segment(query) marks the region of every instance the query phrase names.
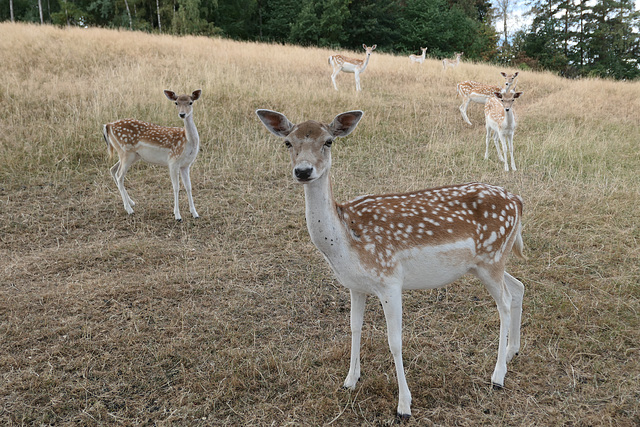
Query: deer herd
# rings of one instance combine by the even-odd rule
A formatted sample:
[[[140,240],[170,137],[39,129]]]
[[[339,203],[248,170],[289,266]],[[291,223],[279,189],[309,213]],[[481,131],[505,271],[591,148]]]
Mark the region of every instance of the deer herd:
[[[497,359],[490,381],[495,388],[503,388],[508,363],[520,350],[520,330],[524,285],[504,270],[510,253],[525,259],[521,220],[523,211],[523,199],[500,187],[477,182],[406,192],[377,195],[365,195],[343,203],[336,202],[333,196],[330,175],[332,146],[336,140],[353,132],[365,114],[361,110],[348,111],[338,115],[329,123],[310,120],[295,124],[280,112],[259,108],[255,113],[268,131],[283,140],[291,158],[293,180],[304,187],[306,222],[311,240],[327,261],[340,283],[349,290],[351,299],[351,347],[350,366],[343,387],[354,390],[361,374],[360,349],[363,320],[367,294],[380,299],[386,320],[388,343],[395,366],[398,389],[397,417],[405,419],[411,416],[411,395],[405,376],[402,353],[402,291],[412,289],[434,289],[447,286],[468,272],[478,278],[495,301],[500,319]],[[175,104],[185,127],[165,127],[131,119],[119,120],[102,126],[109,154],[117,153],[119,160],[110,170],[121,196],[126,212],[132,215],[134,203],[124,187],[124,176],[137,160],[168,167],[173,189],[175,220],[181,221],[178,196],[180,178],[185,188],[192,217],[198,218],[192,195],[190,169],[199,151],[199,136],[193,118],[193,103],[201,97],[200,89],[184,96],[165,89],[164,95]],[[457,84],[457,94],[464,99],[459,109],[465,122],[472,125],[466,113],[470,102],[484,104],[486,127],[486,160],[489,154],[489,141],[492,137],[499,159],[504,162],[504,170],[509,171],[508,152],[511,156],[510,169],[516,170],[513,154],[513,134],[517,123],[512,104],[523,92],[515,92],[518,73],[511,74],[501,73],[505,84],[500,87],[466,80]],[[356,91],[361,91],[360,76],[365,70],[375,46],[363,46],[367,56],[362,60],[339,55],[330,56],[328,61],[333,69],[331,77],[334,88],[338,90],[335,79],[340,71],[355,74]],[[463,53],[456,53],[454,60],[444,59],[443,70],[458,66]],[[410,55],[410,63],[424,64],[427,47],[420,56]]]

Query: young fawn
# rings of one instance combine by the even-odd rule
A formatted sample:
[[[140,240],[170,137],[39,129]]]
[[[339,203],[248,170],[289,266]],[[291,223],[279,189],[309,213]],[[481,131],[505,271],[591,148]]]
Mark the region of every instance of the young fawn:
[[[194,205],[190,177],[190,169],[199,151],[199,136],[193,118],[193,103],[200,98],[201,90],[196,90],[190,95],[183,95],[177,96],[173,91],[165,90],[164,94],[170,100],[174,102],[177,107],[179,117],[184,120],[184,128],[170,127],[161,126],[133,119],[125,119],[103,125],[103,135],[108,147],[108,151],[111,157],[115,149],[120,160],[109,170],[116,183],[122,198],[125,210],[132,215],[134,203],[129,196],[124,186],[124,177],[130,167],[140,159],[152,164],[168,166],[174,193],[174,216],[177,221],[182,221],[179,208],[179,182],[180,176],[188,196],[190,211],[194,218],[199,218]]]
[[[334,55],[329,57],[329,63],[332,67],[333,71],[331,77],[336,92],[338,89],[335,78],[341,71],[347,73],[354,73],[356,85],[356,91],[361,91],[360,78],[360,74],[364,72],[367,67],[372,51],[376,49],[377,45],[368,47],[364,43],[363,46],[366,52],[366,57],[364,60],[351,58],[340,55]]]
[[[517,123],[517,119],[513,109],[514,101],[522,95],[522,92],[509,92],[507,93],[495,92],[493,96],[488,99],[484,108],[486,124],[486,143],[485,160],[488,159],[489,149],[489,139],[493,133],[493,138],[498,154],[499,159],[504,162],[504,167],[505,171],[510,170],[506,159],[508,158],[507,147],[511,156],[511,168],[514,172],[516,169],[513,152],[513,137]],[[498,143],[499,139],[502,149],[502,154]]]

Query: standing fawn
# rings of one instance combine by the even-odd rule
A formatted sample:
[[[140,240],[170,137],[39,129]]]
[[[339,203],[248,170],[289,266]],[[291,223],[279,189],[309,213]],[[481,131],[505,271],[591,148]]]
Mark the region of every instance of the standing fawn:
[[[449,59],[450,58],[445,58],[442,63],[443,63],[443,70],[446,71],[448,67],[449,68],[453,68],[458,66],[460,62],[461,56],[465,53],[461,52],[459,53],[455,53],[455,60]]]
[[[456,87],[458,95],[462,96],[463,102],[459,108],[465,122],[472,125],[467,115],[467,109],[470,102],[485,104],[488,99],[494,96],[495,92],[505,93],[509,91],[514,91],[517,82],[516,80],[519,72],[509,75],[501,71],[501,74],[505,80],[505,84],[502,88],[494,85],[488,85],[472,81],[466,81],[458,83]]]
[[[345,388],[354,389],[360,376],[360,345],[366,295],[375,295],[381,300],[386,320],[389,346],[394,360],[399,389],[398,416],[407,419],[411,414],[411,396],[404,373],[402,354],[402,291],[406,289],[433,289],[448,285],[467,273],[471,273],[480,279],[496,302],[500,318],[500,328],[497,361],[491,380],[495,387],[503,388],[507,363],[520,349],[520,327],[524,285],[505,271],[505,264],[510,252],[524,258],[521,231],[522,199],[498,187],[481,183],[474,183],[436,188],[408,193],[363,196],[342,204],[335,203],[330,180],[331,149],[334,139],[346,136],[354,130],[363,115],[363,111],[351,111],[337,115],[330,124],[308,121],[295,125],[280,113],[268,110],[256,110],[257,115],[269,131],[283,139],[289,150],[293,167],[292,174],[295,181],[304,185],[307,227],[312,241],[328,262],[341,284],[350,290],[352,345],[349,371],[344,383]]]
[[[514,172],[516,169],[513,152],[513,137],[515,129],[517,125],[517,121],[513,106],[515,99],[521,96],[523,92],[506,92],[508,93],[495,92],[493,97],[489,98],[486,103],[484,109],[486,124],[486,143],[485,160],[488,159],[489,151],[489,140],[492,133],[495,146],[497,150],[500,161],[504,161],[504,170],[509,172],[507,148],[507,144],[511,158],[511,168]],[[498,143],[498,138],[501,144],[502,154]]]
[[[421,56],[411,54],[409,57],[411,63],[416,63],[421,64],[425,61],[426,57],[426,55],[427,47],[423,48],[421,46],[422,54]]]
[[[193,102],[200,98],[201,90],[196,90],[190,95],[183,95],[177,96],[173,91],[165,90],[164,94],[169,100],[174,101],[180,118],[184,120],[184,128],[170,127],[165,127],[132,119],[126,119],[103,125],[103,135],[108,147],[109,156],[112,156],[115,149],[120,160],[110,169],[111,174],[117,185],[123,201],[126,212],[132,215],[134,203],[129,196],[124,186],[124,177],[130,167],[138,160],[143,160],[152,164],[168,166],[174,193],[174,215],[177,222],[182,220],[179,209],[179,182],[181,177],[188,196],[190,211],[194,218],[198,218],[192,196],[192,190],[190,178],[190,169],[199,151],[199,136],[193,118]]]
[[[364,72],[368,64],[372,51],[376,49],[377,45],[368,47],[364,43],[363,46],[366,52],[366,57],[364,60],[351,58],[340,55],[336,55],[330,56],[328,62],[332,66],[333,70],[331,77],[335,90],[337,91],[336,77],[341,71],[347,73],[354,73],[357,91],[361,91],[360,78],[360,74]]]

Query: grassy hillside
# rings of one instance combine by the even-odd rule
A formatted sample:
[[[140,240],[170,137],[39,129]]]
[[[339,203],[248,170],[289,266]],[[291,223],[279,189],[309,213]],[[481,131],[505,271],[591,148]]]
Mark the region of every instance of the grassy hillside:
[[[280,110],[294,122],[315,119],[327,122],[340,112],[359,108],[366,113],[356,132],[334,144],[332,172],[335,196],[341,201],[365,193],[405,191],[459,182],[482,181],[503,186],[525,199],[524,238],[529,260],[511,259],[507,269],[525,284],[521,353],[510,363],[504,391],[492,391],[489,384],[497,351],[498,315],[491,297],[476,279],[466,278],[441,291],[407,291],[404,298],[404,361],[414,404],[411,425],[612,425],[639,425],[640,325],[639,135],[640,83],[589,80],[569,81],[544,73],[522,72],[517,88],[525,93],[514,105],[520,121],[514,140],[518,172],[504,172],[492,146],[489,160],[484,160],[484,119],[480,105],[469,106],[470,127],[462,121],[454,84],[467,79],[499,84],[501,68],[466,63],[445,73],[436,59],[412,66],[407,58],[374,53],[361,79],[363,91],[356,94],[353,75],[340,74],[336,93],[330,84],[329,50],[93,29],[68,29],[1,23],[0,210],[0,424],[251,425],[384,425],[394,420],[397,387],[380,304],[370,297],[363,330],[361,382],[353,393],[339,389],[350,365],[349,296],[310,241],[305,227],[303,188],[292,182],[287,150],[256,120],[255,108]],[[101,124],[128,117],[181,127],[175,108],[162,94],[163,88],[186,94],[200,87],[204,93],[193,109],[203,148],[191,172],[199,221],[190,217],[182,190],[183,223],[173,221],[171,186],[167,169],[138,163],[127,175],[126,186],[136,204],[134,216],[127,215],[108,169],[116,160],[107,157]]]

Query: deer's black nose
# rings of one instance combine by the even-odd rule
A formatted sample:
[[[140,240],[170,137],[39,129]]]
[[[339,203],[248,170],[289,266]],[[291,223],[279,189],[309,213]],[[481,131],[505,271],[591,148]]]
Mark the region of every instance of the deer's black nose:
[[[180,118],[184,119],[186,116],[186,114],[184,113],[179,113]]]
[[[298,167],[294,169],[294,173],[297,179],[302,180],[307,180],[310,178],[313,171],[313,168],[309,167]]]

